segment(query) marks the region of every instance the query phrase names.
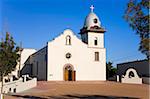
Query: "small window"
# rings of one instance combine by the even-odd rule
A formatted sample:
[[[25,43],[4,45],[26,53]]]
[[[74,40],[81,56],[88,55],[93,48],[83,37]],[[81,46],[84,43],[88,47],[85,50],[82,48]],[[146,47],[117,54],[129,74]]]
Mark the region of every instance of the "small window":
[[[9,88],[9,92],[11,92],[11,88]]]
[[[66,37],[66,45],[71,45],[71,38],[68,34]]]
[[[99,61],[99,52],[95,52],[95,61]]]
[[[16,88],[14,88],[13,92],[16,93]]]
[[[94,45],[98,45],[98,41],[97,36],[94,41]]]
[[[95,17],[94,22],[94,23],[98,23],[98,21]]]

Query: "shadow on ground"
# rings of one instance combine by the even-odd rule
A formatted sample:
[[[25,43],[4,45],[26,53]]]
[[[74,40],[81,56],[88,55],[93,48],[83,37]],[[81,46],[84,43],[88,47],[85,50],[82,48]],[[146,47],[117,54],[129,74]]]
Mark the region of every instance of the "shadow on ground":
[[[122,97],[114,96],[110,96],[96,95],[64,95],[60,96],[62,95],[58,96],[54,96],[42,97],[37,96],[23,95],[12,95],[12,96],[20,98],[24,98],[27,99],[25,98],[30,99],[140,99],[138,98],[134,97],[130,97],[120,96]]]
[[[11,95],[11,96],[19,98],[30,99],[49,99],[47,98],[37,96],[25,95]]]
[[[96,95],[64,95],[62,96],[58,97],[60,96],[56,97],[58,96],[50,96],[50,98],[55,99],[62,99],[60,98],[65,99],[71,99],[69,98],[78,99],[138,99],[140,98],[130,97],[124,97],[110,96]]]

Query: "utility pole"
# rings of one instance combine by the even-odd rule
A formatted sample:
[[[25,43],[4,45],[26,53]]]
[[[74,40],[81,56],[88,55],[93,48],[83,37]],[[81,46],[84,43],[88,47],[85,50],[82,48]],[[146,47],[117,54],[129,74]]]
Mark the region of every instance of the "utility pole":
[[[23,49],[22,48],[22,42],[20,42],[19,53],[20,56],[19,61],[19,68],[18,73],[18,77],[19,79],[21,75],[20,71],[21,63],[21,54]]]

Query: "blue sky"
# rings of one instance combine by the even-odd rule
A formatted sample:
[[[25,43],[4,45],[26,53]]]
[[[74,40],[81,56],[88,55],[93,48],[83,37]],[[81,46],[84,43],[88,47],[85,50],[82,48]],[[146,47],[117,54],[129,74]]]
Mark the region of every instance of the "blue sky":
[[[68,28],[72,29],[75,34],[79,37],[81,36],[78,34],[80,30],[83,26],[85,18],[88,14],[90,12],[90,8],[89,8],[92,3],[95,7],[94,11],[99,17],[101,21],[103,27],[105,27],[107,31],[105,34],[105,46],[107,50],[107,61],[111,61],[115,64],[122,62],[130,61],[139,59],[143,59],[146,57],[138,51],[139,38],[138,37],[135,33],[129,26],[127,22],[123,19],[123,16],[128,0],[1,0],[0,3],[0,37],[4,36],[6,30],[10,32],[10,33],[14,38],[17,44],[19,45],[19,42],[22,42],[24,48],[30,48],[39,49],[46,45],[47,41],[51,40],[60,34],[64,31],[64,29]]]

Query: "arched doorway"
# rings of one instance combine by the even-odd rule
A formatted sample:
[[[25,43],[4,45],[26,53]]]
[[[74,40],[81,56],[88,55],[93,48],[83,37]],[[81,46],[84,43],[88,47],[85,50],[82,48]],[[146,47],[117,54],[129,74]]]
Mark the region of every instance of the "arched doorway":
[[[64,71],[64,80],[67,81],[75,81],[75,72],[73,66],[69,64],[67,64],[66,66],[65,64]]]

